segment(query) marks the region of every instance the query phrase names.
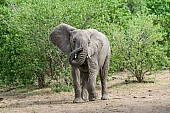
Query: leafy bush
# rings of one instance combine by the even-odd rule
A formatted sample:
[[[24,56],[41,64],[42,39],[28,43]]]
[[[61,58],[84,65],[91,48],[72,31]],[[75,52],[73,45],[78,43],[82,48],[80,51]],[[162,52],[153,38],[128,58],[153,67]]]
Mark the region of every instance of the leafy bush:
[[[34,84],[38,81],[39,87],[45,87],[45,81],[46,75],[52,76],[51,72],[52,68],[56,70],[61,70],[60,74],[65,72],[61,71],[66,69],[68,64],[66,62],[63,66],[64,61],[66,59],[61,52],[56,51],[50,43],[48,39],[50,33],[56,22],[55,21],[56,17],[59,17],[60,13],[57,13],[55,9],[51,11],[51,8],[55,6],[53,2],[41,1],[36,1],[32,0],[28,1],[19,1],[21,0],[14,1],[11,0],[5,3],[8,5],[2,5],[1,12],[1,24],[4,26],[2,30],[1,36],[2,38],[0,52],[1,50],[0,69],[1,67],[0,77],[1,83],[8,85]],[[59,65],[54,65],[54,59]],[[62,60],[63,63],[58,62]],[[59,57],[63,57],[62,59]]]
[[[132,18],[132,20],[127,21],[127,25],[126,29],[120,27],[115,29],[114,36],[112,43],[115,46],[111,49],[113,50],[112,55],[113,59],[115,59],[115,61],[120,61],[115,63],[121,64],[121,67],[128,70],[129,71],[137,78],[138,82],[142,82],[144,78],[144,75],[148,72],[160,69],[168,63],[168,60],[164,52],[164,48],[161,44],[160,46],[159,41],[161,41],[164,39],[162,37],[164,33],[163,34],[162,29],[160,25],[154,25],[153,20],[154,22],[155,16],[150,15],[150,16],[141,15],[137,15],[137,16]]]
[[[149,14],[154,14],[159,16],[159,21],[157,21],[163,28],[163,30],[167,33],[163,36],[164,40],[162,42],[165,46],[165,43],[168,43],[167,47],[166,45],[167,50],[166,48],[166,53],[170,60],[170,26],[169,28],[170,24],[170,1],[168,0],[156,0],[158,1],[152,0],[150,0],[145,3],[147,3],[147,7],[149,10]]]

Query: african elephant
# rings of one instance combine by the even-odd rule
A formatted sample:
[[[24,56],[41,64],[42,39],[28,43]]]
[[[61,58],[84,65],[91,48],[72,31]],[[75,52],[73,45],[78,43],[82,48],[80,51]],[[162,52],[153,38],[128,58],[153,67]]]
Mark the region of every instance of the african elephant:
[[[50,35],[50,39],[53,44],[59,48],[63,52],[68,55],[69,63],[71,64],[72,70],[72,75],[74,87],[75,94],[75,98],[72,102],[77,103],[84,102],[84,100],[88,99],[92,101],[96,100],[96,92],[95,87],[97,74],[100,73],[100,76],[102,88],[102,95],[101,99],[104,100],[108,100],[107,83],[108,72],[110,60],[110,49],[109,42],[105,35],[98,31],[94,29],[88,29],[84,30],[78,29],[69,25],[65,24],[59,24]]]

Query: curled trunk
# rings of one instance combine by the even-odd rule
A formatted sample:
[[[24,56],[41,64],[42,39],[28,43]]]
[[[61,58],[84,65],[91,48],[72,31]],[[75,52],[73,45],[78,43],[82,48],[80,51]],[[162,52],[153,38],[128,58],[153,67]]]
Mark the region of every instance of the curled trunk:
[[[75,66],[79,66],[83,64],[86,58],[87,54],[87,48],[81,48],[83,47],[79,48],[78,48],[71,52],[69,56],[69,61],[71,65]]]

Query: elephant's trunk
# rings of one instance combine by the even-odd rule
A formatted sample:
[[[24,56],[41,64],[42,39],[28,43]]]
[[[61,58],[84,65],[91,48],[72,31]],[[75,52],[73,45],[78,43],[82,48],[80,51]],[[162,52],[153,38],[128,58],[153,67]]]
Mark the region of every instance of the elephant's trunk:
[[[69,57],[69,61],[71,65],[75,66],[79,66],[83,64],[87,56],[87,47],[85,47],[81,48],[83,47],[76,49],[70,53]]]

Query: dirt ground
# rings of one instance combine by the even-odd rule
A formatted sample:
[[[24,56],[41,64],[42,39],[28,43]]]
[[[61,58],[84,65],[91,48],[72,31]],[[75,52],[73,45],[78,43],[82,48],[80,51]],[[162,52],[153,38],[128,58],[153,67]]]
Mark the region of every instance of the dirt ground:
[[[0,92],[0,113],[170,113],[170,73],[167,69],[166,71],[162,71],[156,74],[146,76],[148,80],[154,80],[155,83],[124,83],[127,78],[127,73],[118,73],[114,74],[110,81],[108,83],[110,100],[100,100],[101,95],[101,89],[100,84],[96,86],[99,97],[96,101],[90,101],[83,103],[75,104],[71,103],[74,98],[74,93],[70,92],[52,93],[50,88],[33,90],[28,92],[23,90],[17,91]]]

